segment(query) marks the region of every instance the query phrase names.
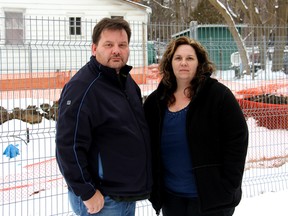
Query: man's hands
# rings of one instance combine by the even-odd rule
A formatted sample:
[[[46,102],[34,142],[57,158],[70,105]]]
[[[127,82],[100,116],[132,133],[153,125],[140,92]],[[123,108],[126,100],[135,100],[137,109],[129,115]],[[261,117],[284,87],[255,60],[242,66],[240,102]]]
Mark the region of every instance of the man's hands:
[[[98,189],[96,192],[89,200],[83,201],[85,205],[87,208],[88,213],[93,214],[100,212],[100,211],[104,206],[104,198],[102,194]]]

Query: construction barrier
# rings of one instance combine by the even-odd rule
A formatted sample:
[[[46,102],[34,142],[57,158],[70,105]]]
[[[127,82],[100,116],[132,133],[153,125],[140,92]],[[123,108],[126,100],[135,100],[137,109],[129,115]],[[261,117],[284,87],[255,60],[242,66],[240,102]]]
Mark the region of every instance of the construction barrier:
[[[277,95],[277,90],[281,88],[288,88],[288,84],[271,84],[263,86],[237,91],[237,96],[242,95],[237,99],[246,117],[253,117],[256,121],[258,126],[265,127],[269,129],[288,129],[288,111],[287,96],[281,95]],[[257,97],[266,97],[267,99],[266,101],[262,98],[262,100],[256,101]],[[275,95],[279,98],[276,102],[274,97],[271,96]],[[270,96],[271,100],[268,100]]]

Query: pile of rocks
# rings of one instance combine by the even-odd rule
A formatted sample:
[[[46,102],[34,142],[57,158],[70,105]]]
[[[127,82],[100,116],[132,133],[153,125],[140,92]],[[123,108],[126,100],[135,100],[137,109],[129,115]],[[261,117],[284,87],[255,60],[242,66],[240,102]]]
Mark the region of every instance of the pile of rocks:
[[[288,96],[279,95],[267,94],[263,94],[261,95],[257,95],[247,98],[244,99],[255,102],[258,102],[270,104],[278,104],[287,105],[288,103]]]
[[[58,117],[58,101],[54,101],[52,107],[50,104],[46,103],[40,105],[40,108],[34,105],[30,105],[25,109],[21,109],[18,107],[15,108],[10,112],[6,109],[4,107],[0,106],[0,125],[10,120],[14,119],[18,119],[25,122],[32,124],[34,124],[41,123],[43,118],[45,118],[49,120],[53,120],[57,121]]]

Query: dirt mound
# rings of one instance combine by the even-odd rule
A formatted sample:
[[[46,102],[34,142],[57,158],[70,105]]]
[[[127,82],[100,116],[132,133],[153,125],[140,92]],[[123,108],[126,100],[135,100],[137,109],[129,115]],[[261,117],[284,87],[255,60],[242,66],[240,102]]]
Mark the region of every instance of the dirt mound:
[[[250,101],[263,103],[272,104],[288,104],[288,97],[286,96],[281,95],[279,96],[271,94],[264,94],[260,95],[256,95],[245,99]]]

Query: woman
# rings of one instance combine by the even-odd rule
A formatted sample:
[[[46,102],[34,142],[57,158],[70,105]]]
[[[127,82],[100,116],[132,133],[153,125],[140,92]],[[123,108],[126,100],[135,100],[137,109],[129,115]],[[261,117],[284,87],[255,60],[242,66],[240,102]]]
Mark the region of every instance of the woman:
[[[238,103],[233,94],[227,87],[209,76],[215,71],[214,65],[208,58],[208,54],[198,41],[185,37],[181,37],[171,41],[164,54],[159,66],[162,79],[157,89],[149,95],[144,104],[144,108],[152,139],[153,171],[154,185],[150,200],[158,215],[162,207],[163,216],[196,216],[200,215],[211,216],[233,216],[234,208],[239,204],[241,197],[241,185],[244,169],[248,143],[248,131],[246,122]]]

